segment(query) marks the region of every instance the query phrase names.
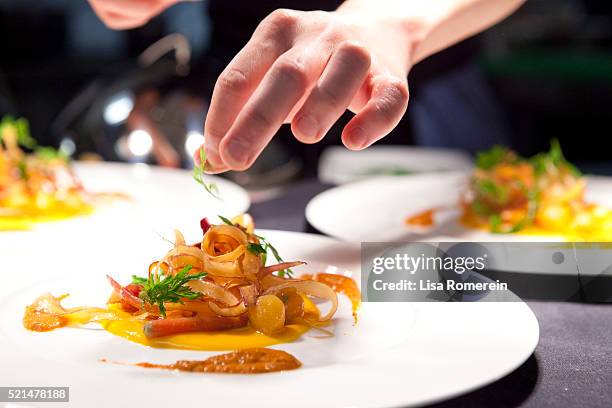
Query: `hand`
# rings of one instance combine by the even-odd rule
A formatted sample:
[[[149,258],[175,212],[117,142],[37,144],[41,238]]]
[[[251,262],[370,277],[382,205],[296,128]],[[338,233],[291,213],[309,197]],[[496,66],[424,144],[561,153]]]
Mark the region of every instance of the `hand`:
[[[181,0],[89,0],[93,9],[100,19],[109,27],[113,29],[129,29],[141,26],[170,6]]]
[[[221,74],[215,87],[205,125],[206,148],[209,171],[243,170],[250,167],[283,123],[291,123],[291,129],[296,138],[305,143],[315,143],[321,140],[332,126],[348,108],[356,114],[343,130],[342,141],[349,149],[358,150],[365,148],[386,135],[396,126],[405,112],[408,102],[407,76],[410,63],[411,42],[405,31],[405,27],[395,23],[368,18],[364,19],[348,12],[337,12],[277,10],[262,21],[249,41]]]

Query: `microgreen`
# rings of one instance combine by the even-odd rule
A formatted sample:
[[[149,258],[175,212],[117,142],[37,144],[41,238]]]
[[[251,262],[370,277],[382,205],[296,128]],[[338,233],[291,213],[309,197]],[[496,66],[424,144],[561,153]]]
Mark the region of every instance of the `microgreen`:
[[[204,187],[204,188],[209,194],[218,199],[219,199],[219,191],[218,186],[214,183],[207,183],[204,179],[204,175],[207,169],[207,156],[204,147],[201,147],[198,152],[199,156],[199,164],[195,165],[193,171],[193,179]]]
[[[157,274],[151,273],[148,278],[133,276],[132,283],[144,286],[139,296],[142,301],[151,305],[157,305],[162,316],[166,318],[166,309],[164,303],[183,303],[183,299],[196,300],[202,295],[198,292],[194,292],[187,284],[188,282],[201,279],[207,273],[201,273],[189,274],[192,268],[190,264],[174,275],[165,275],[161,276]]]

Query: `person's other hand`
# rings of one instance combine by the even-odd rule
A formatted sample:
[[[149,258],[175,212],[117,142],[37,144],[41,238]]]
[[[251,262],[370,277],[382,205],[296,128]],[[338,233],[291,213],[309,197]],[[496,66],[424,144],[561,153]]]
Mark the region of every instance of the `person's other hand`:
[[[94,11],[98,16],[109,28],[121,30],[135,28],[141,26],[170,6],[181,0],[88,0]]]
[[[283,123],[291,123],[291,129],[296,138],[305,143],[317,143],[348,108],[356,114],[342,131],[342,141],[349,149],[358,150],[365,148],[386,135],[398,124],[407,107],[409,94],[407,82],[412,44],[405,32],[410,29],[400,24],[370,18],[364,19],[340,10],[336,12],[277,10],[262,21],[245,47],[239,52],[222,73],[216,83],[205,125],[206,148],[209,171],[243,170],[250,167]]]

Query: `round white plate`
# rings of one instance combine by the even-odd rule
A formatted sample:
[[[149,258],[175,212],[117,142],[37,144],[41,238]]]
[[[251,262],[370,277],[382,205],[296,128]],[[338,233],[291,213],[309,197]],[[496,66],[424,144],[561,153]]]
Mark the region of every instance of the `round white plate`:
[[[467,170],[472,168],[473,162],[469,155],[460,150],[453,149],[433,148],[409,146],[374,146],[361,151],[351,151],[342,146],[330,146],[323,153],[319,162],[318,171],[319,180],[324,183],[335,184],[342,184],[379,175],[390,175],[448,171]]]
[[[110,273],[125,282],[132,273],[140,273],[159,249],[137,250],[130,260],[119,258],[110,253],[104,265],[65,266],[59,257],[47,259],[47,269],[28,268],[28,273],[4,275],[0,291],[0,360],[6,369],[0,370],[0,384],[27,386],[70,386],[70,403],[65,406],[102,407],[133,406],[242,407],[246,404],[255,407],[376,407],[413,406],[442,400],[474,389],[499,379],[521,365],[532,353],[538,341],[539,331],[537,320],[527,305],[519,301],[507,303],[369,303],[362,306],[358,325],[353,325],[349,302],[342,296],[333,327],[336,336],[327,339],[313,338],[314,332],[293,343],[276,346],[293,354],[305,365],[296,371],[248,376],[244,375],[194,374],[117,365],[99,362],[102,357],[110,361],[171,363],[179,359],[203,359],[214,353],[151,349],[127,341],[100,330],[64,329],[47,333],[30,333],[21,327],[22,309],[38,295],[47,291],[72,293],[70,304],[102,304],[110,291],[102,273]],[[264,230],[259,232],[275,244],[285,259],[301,259],[310,263],[299,272],[330,271],[349,274],[359,283],[359,248],[324,237],[305,234]],[[7,261],[8,271],[24,265],[15,259]],[[55,277],[43,280],[43,276],[52,272]],[[132,269],[139,262],[142,269]]]
[[[174,223],[195,218],[199,220],[203,215],[226,214],[231,216],[245,212],[250,206],[249,194],[244,189],[235,183],[220,177],[204,175],[206,182],[216,184],[219,190],[219,198],[215,198],[193,179],[191,171],[139,164],[77,162],[74,167],[77,175],[87,190],[95,192],[120,192],[132,198],[126,202],[117,200],[116,204],[130,210],[130,217],[149,221],[170,218]]]
[[[79,253],[90,248],[90,243],[104,235],[103,247],[126,248],[161,231],[186,225],[198,228],[198,221],[205,216],[215,220],[218,214],[230,217],[245,212],[250,206],[249,195],[243,188],[228,180],[213,176],[205,176],[207,181],[218,184],[220,199],[215,198],[206,192],[203,187],[194,181],[190,171],[137,164],[76,162],[74,166],[75,172],[88,191],[99,193],[119,193],[128,197],[105,199],[98,203],[92,214],[54,222],[38,223],[33,231],[0,231],[0,253],[12,251],[26,251],[32,247],[72,253]]]
[[[429,231],[420,232],[416,229],[407,227],[404,222],[405,218],[428,209],[440,207],[456,208],[460,195],[467,185],[468,173],[462,172],[377,177],[333,188],[318,195],[309,202],[306,209],[306,218],[313,227],[328,235],[350,242],[400,241],[404,240],[425,241],[476,241],[483,242],[506,241],[539,241],[562,240],[564,238],[530,236],[515,234],[494,234],[466,228],[457,222],[458,212],[445,211],[442,220],[437,220],[436,226]],[[587,200],[603,205],[612,207],[612,178],[600,177],[587,177]]]

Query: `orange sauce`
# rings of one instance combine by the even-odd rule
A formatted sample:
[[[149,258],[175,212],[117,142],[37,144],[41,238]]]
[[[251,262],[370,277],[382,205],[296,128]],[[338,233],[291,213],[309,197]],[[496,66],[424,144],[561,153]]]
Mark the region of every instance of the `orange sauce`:
[[[348,297],[352,305],[352,313],[356,324],[357,321],[357,311],[361,303],[361,293],[355,281],[348,277],[336,274],[322,273],[311,275],[309,274],[300,276],[300,279],[309,280],[320,282],[328,286],[337,293],[341,293]]]
[[[434,225],[434,214],[436,209],[432,208],[408,217],[404,220],[407,225],[422,227],[430,227]]]
[[[22,321],[25,328],[32,331],[44,332],[54,330],[68,325],[69,319],[58,313],[58,309],[60,302],[66,295],[57,298],[43,295],[30,305],[27,306]]]
[[[153,368],[194,372],[219,373],[244,374],[253,374],[264,373],[297,369],[303,364],[292,355],[284,351],[265,348],[248,348],[211,357],[204,360],[180,360],[173,364],[155,364],[146,362],[134,364],[134,365],[145,368]]]

